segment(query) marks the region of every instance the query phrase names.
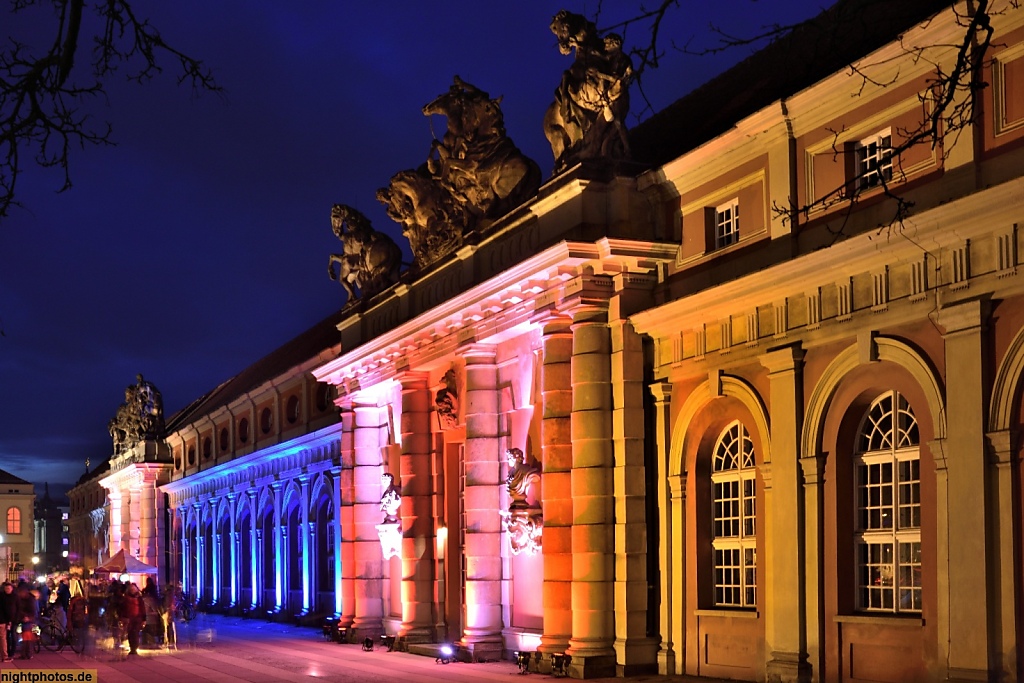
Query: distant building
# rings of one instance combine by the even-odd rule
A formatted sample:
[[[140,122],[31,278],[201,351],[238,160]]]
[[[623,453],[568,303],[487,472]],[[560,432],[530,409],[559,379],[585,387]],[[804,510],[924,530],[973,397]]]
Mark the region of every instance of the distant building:
[[[48,484],[44,484],[45,488],[43,498],[36,500],[34,507],[35,517],[34,556],[39,558],[38,567],[46,572],[61,571],[68,569],[69,533],[68,523],[69,506],[61,501],[56,501],[51,498]]]
[[[35,567],[32,562],[34,546],[34,508],[35,496],[33,484],[22,479],[4,470],[0,470],[0,540],[0,577],[5,580],[16,580],[24,576],[34,575]]]
[[[80,567],[88,573],[95,567],[110,558],[109,545],[109,504],[105,490],[99,483],[109,472],[109,459],[104,459],[99,466],[81,476],[75,485],[66,493],[69,500],[68,534],[69,564],[73,567]]]

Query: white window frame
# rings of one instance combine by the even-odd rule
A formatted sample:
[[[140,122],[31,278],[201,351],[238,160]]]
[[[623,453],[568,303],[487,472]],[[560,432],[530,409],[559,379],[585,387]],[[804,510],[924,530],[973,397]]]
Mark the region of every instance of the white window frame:
[[[887,128],[854,143],[854,159],[855,185],[858,191],[865,191],[879,186],[892,180],[893,174],[892,141],[891,129]]]
[[[719,436],[712,454],[712,506],[711,513],[713,602],[716,607],[749,609],[757,606],[756,552],[757,530],[757,514],[756,457],[750,437],[744,425],[738,420],[728,425]],[[722,495],[731,487],[731,495]]]
[[[875,399],[862,418],[857,434],[853,483],[854,526],[855,602],[858,612],[921,613],[921,498],[919,428],[908,402],[898,392],[888,391]],[[886,401],[891,401],[892,410],[876,409]]]
[[[740,238],[739,207],[738,197],[735,197],[716,207],[714,212],[715,216],[715,245],[718,249],[738,243]]]

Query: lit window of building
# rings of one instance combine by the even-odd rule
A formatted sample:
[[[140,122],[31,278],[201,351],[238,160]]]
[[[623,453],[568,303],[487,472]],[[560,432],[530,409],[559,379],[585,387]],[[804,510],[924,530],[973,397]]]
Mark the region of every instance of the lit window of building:
[[[858,142],[854,148],[855,160],[856,184],[857,190],[864,190],[879,186],[892,179],[892,159],[891,132],[887,129]]]
[[[859,433],[855,463],[857,607],[865,611],[921,612],[921,495],[918,427],[914,414],[905,398],[896,392],[889,392],[875,400],[864,419]]]
[[[737,199],[733,199],[728,202],[715,208],[715,222],[716,248],[721,248],[738,242],[739,238],[739,205]]]
[[[712,480],[713,488],[713,510],[714,602],[717,607],[754,607],[756,603],[756,509],[755,456],[752,442],[744,426],[737,420],[727,427],[720,437],[714,451]]]
[[[6,525],[8,534],[21,534],[21,511],[16,507],[11,507],[7,509],[6,519],[7,523]]]

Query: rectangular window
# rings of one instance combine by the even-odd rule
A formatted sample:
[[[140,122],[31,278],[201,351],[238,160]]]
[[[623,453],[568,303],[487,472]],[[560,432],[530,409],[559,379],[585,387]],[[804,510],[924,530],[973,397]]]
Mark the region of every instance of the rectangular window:
[[[854,147],[855,165],[855,186],[859,192],[878,186],[892,179],[892,159],[891,132],[887,129],[858,142]]]
[[[739,242],[739,210],[738,199],[735,198],[715,209],[715,248],[721,248]]]

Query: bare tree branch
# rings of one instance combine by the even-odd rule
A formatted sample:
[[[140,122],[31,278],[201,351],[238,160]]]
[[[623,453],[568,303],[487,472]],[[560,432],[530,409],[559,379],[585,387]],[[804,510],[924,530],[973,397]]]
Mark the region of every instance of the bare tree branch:
[[[148,20],[138,18],[128,0],[103,0],[93,9],[102,20],[102,31],[93,37],[94,43],[90,74],[81,76],[85,83],[73,81],[80,46],[85,0],[10,0],[9,15],[32,11],[52,12],[52,41],[42,54],[10,35],[0,53],[0,219],[8,215],[10,208],[17,205],[17,182],[26,158],[43,168],[61,168],[64,178],[60,191],[71,188],[70,157],[73,147],[113,144],[110,123],[95,123],[82,110],[86,100],[105,95],[105,84],[121,64],[128,66],[127,79],[142,84],[161,72],[161,53],[177,61],[179,84],[189,82],[194,95],[204,90],[221,94],[222,90],[204,64],[167,44]]]

